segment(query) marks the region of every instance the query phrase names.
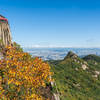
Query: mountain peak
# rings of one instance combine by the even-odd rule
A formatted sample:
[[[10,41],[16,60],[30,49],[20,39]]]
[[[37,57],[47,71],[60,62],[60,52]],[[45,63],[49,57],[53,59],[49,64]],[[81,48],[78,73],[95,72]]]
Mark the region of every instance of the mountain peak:
[[[71,51],[69,51],[67,55],[68,56],[65,56],[64,60],[68,58],[77,58],[78,56],[74,53]]]

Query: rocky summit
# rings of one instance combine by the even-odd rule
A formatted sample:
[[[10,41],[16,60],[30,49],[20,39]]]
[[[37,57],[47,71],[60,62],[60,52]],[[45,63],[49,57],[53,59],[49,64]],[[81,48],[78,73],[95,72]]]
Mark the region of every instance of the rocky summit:
[[[68,52],[67,56],[65,56],[64,60],[66,60],[68,58],[73,58],[73,59],[78,57],[76,54],[71,51],[69,52]]]

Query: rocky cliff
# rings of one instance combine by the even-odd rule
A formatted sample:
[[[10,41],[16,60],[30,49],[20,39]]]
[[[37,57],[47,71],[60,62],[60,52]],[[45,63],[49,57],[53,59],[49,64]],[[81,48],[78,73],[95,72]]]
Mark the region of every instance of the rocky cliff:
[[[8,20],[4,17],[0,15],[0,46],[6,46],[10,44],[11,44],[11,35],[10,28],[8,22]]]

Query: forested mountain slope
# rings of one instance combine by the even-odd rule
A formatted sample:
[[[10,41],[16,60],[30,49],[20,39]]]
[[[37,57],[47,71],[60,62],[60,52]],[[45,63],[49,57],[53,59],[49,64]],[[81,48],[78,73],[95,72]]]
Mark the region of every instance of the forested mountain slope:
[[[56,61],[49,61],[50,65],[51,63],[52,70],[54,73],[54,78],[56,82],[56,85],[60,95],[61,100],[100,100],[100,64],[99,60],[100,62],[100,57],[95,55],[91,55],[87,56],[82,59],[77,56],[77,55],[72,52],[69,52],[67,56],[62,60]]]

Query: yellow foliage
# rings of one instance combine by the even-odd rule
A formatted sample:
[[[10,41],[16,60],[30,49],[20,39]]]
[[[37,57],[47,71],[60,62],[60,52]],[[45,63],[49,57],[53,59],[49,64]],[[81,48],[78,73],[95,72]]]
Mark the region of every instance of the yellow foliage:
[[[22,51],[17,51],[15,47],[8,46],[6,49],[5,55],[3,59],[1,60],[0,61],[0,72],[2,75],[0,77],[0,100],[6,100],[7,97],[7,100],[21,100],[44,100],[44,99],[40,94],[39,87],[45,87],[46,84],[44,83],[49,82],[51,81],[50,75],[51,77],[52,73],[50,71],[50,65],[49,67],[48,63],[43,62],[42,59],[38,58],[39,57],[33,58],[27,53],[21,52]]]

